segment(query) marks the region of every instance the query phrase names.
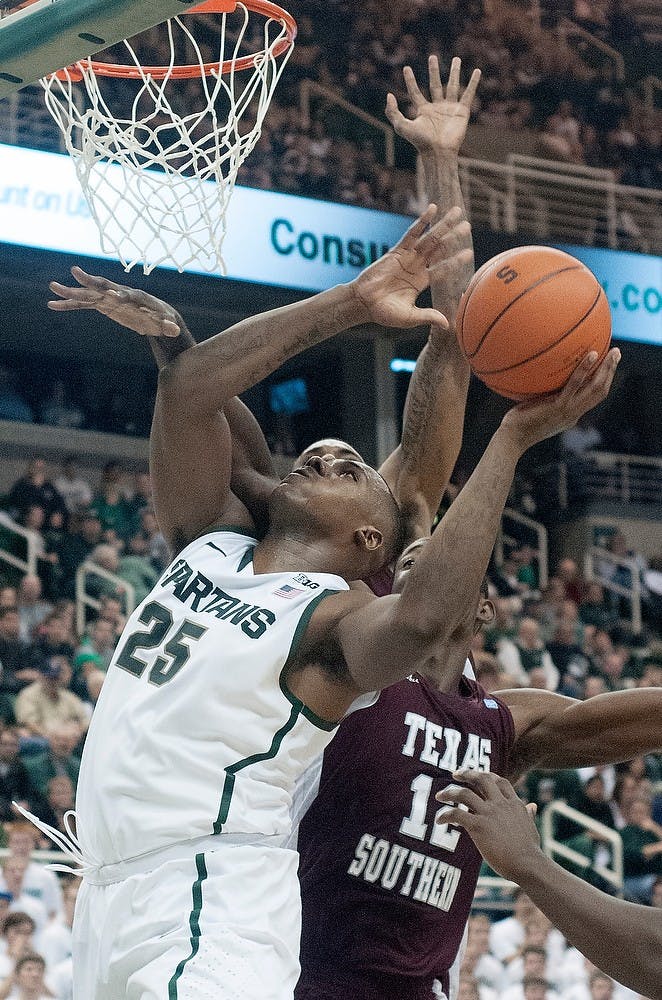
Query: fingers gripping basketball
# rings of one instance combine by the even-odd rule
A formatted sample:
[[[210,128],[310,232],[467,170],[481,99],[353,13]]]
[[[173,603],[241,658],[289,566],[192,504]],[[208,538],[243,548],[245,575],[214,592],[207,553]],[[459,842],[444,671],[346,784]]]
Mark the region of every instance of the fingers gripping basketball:
[[[597,351],[599,364],[608,351],[611,337],[611,319],[608,301],[596,278],[586,266],[567,253],[549,247],[529,246],[506,251],[489,261],[476,273],[461,300],[457,317],[457,330],[460,346],[475,375],[496,392],[509,398],[520,400],[555,391],[563,386],[578,363],[589,351]]]

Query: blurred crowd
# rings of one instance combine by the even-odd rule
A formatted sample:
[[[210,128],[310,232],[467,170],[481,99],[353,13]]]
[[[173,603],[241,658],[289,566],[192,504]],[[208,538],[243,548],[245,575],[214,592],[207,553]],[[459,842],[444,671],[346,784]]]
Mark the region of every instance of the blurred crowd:
[[[378,0],[366,0],[360,7],[343,0],[325,3],[309,0],[296,10],[300,34],[265,123],[260,141],[239,175],[242,184],[408,214],[416,210],[414,177],[404,149],[395,169],[386,169],[378,132],[348,118],[331,101],[315,100],[310,123],[301,118],[298,84],[309,78],[329,88],[382,122],[387,93],[392,90],[405,110],[408,103],[402,80],[402,66],[411,65],[421,83],[427,82],[427,54],[438,53],[445,77],[453,54],[462,57],[465,79],[475,65],[483,72],[472,120],[506,129],[531,129],[537,134],[535,152],[543,158],[609,169],[619,183],[657,189],[662,181],[661,125],[659,113],[645,112],[617,78],[611,60],[592,66],[572,47],[560,43],[550,29],[564,10],[561,3],[541,30],[517,5],[483,0],[379,4]],[[641,49],[643,42],[636,24],[618,0],[589,3],[579,0],[565,11],[577,22],[623,52]]]

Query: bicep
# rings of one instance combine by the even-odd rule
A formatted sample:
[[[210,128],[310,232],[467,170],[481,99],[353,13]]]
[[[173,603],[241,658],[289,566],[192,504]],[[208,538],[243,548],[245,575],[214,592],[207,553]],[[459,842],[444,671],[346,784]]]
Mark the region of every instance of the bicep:
[[[171,398],[172,389],[160,379],[150,438],[150,469],[153,482],[155,511],[162,532],[176,551],[220,519],[251,529],[252,525],[246,511],[230,491],[232,445],[228,423],[222,412],[187,406],[186,401]]]
[[[357,606],[337,622],[335,629],[335,638],[349,674],[357,688],[363,692],[381,689],[404,678],[414,670],[423,669],[426,659],[426,645],[419,636],[399,614],[400,595],[392,595],[376,598],[357,593]]]
[[[512,771],[520,774],[533,766],[570,767],[580,748],[575,726],[572,722],[571,710],[584,704],[578,700],[547,691],[525,691],[515,689],[511,691],[496,692],[497,696],[507,705],[512,715],[515,731],[515,739],[511,760]]]

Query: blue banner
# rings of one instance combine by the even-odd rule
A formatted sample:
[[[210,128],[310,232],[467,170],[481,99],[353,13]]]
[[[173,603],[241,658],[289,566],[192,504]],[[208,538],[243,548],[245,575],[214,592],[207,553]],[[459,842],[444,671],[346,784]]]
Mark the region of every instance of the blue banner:
[[[351,279],[364,267],[392,247],[412,221],[404,216],[266,191],[236,187],[229,209],[224,253],[229,278],[316,292]],[[101,250],[97,231],[76,178],[73,163],[67,156],[0,144],[0,242],[83,255],[111,258]],[[614,336],[619,339],[662,345],[662,257],[564,244],[560,248],[579,258],[594,272],[605,289],[612,309]],[[203,257],[186,270],[196,273],[209,273]]]

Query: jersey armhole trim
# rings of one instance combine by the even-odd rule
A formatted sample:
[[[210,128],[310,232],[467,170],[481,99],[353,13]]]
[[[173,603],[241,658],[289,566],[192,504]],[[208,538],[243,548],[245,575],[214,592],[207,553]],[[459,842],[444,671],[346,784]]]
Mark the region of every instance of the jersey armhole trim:
[[[324,598],[340,592],[332,589],[326,589],[314,598],[305,608],[297,624],[287,658],[280,674],[279,681],[281,691],[291,704],[298,709],[301,715],[318,728],[329,733],[338,727],[339,722],[331,722],[320,717],[301,701],[288,687],[285,678],[287,671],[295,657],[310,620],[314,612]]]
[[[243,554],[237,568],[237,572],[240,572],[253,562],[254,547],[249,546]]]
[[[254,532],[249,531],[245,526],[239,526],[227,524],[218,524],[205,531],[194,540],[196,541],[209,535],[219,532],[231,533],[241,535],[251,539],[257,542],[258,540]]]

